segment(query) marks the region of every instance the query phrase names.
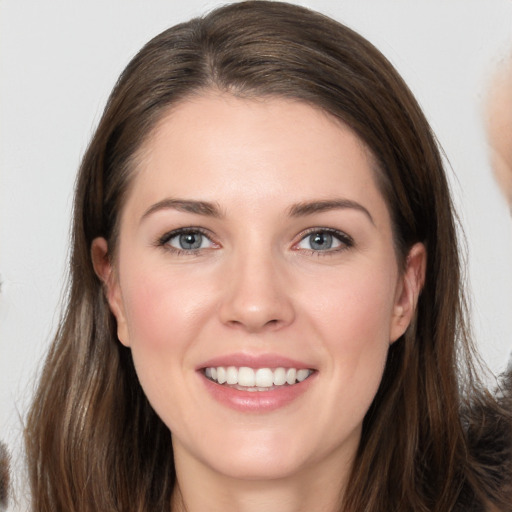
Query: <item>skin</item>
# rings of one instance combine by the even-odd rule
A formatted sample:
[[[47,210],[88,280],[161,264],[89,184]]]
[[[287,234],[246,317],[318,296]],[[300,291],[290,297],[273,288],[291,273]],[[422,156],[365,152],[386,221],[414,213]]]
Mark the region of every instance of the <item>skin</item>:
[[[403,334],[411,319],[423,280],[426,249],[419,243],[410,250],[404,271],[399,273],[388,209],[375,181],[373,159],[362,143],[349,129],[326,114],[303,103],[281,99],[245,100],[212,91],[180,103],[162,120],[140,153],[137,174],[122,213],[115,263],[110,261],[106,240],[99,238],[93,242],[92,255],[96,271],[106,285],[108,300],[117,320],[119,341],[131,348],[139,380],[153,407],[172,432],[178,483],[173,498],[173,510],[201,511],[336,511],[360,440],[362,420],[379,386],[389,345]],[[203,376],[196,370],[204,361],[236,352],[250,355],[275,354],[299,360],[315,370],[306,391],[284,407],[258,413],[235,410],[218,402],[205,389]],[[163,234],[190,226],[203,228],[208,236],[201,249],[177,254],[178,236],[161,244]],[[168,198],[206,201],[218,208],[219,216],[161,205]],[[330,249],[312,250],[309,230],[339,230],[343,235]],[[291,215],[290,211],[305,203],[340,199],[353,202],[348,205]]]
[[[512,54],[502,64],[499,70],[493,78],[489,91],[486,113],[486,124],[491,156],[491,162],[495,176],[512,210]]]

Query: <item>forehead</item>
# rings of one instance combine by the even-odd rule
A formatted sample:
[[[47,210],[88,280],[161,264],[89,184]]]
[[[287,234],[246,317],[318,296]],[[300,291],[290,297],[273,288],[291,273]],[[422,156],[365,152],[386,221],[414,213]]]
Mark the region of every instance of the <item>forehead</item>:
[[[315,199],[329,199],[333,194],[383,203],[383,199],[376,184],[376,166],[369,150],[353,131],[337,119],[321,110],[302,102],[279,98],[243,99],[226,94],[212,93],[192,97],[174,106],[158,123],[138,153],[134,180],[128,203],[146,204],[160,200],[164,196],[187,196],[210,201],[228,200],[238,204],[258,206],[262,199],[272,199],[277,204],[309,200],[313,195]]]

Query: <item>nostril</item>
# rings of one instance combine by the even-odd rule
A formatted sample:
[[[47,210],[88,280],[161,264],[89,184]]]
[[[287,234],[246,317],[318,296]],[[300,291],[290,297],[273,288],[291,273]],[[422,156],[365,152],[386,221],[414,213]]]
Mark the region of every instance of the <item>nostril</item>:
[[[247,329],[250,331],[258,332],[257,331],[270,329],[270,330],[278,328],[283,323],[278,319],[272,319],[268,321],[256,322],[236,320],[231,320],[227,323],[235,328],[242,328]]]
[[[283,291],[285,287],[271,286],[264,282],[256,283],[242,280],[234,285],[227,288],[219,304],[219,317],[224,324],[233,328],[243,328],[251,332],[255,332],[265,328],[274,330],[289,324],[294,320],[294,309],[290,297]]]

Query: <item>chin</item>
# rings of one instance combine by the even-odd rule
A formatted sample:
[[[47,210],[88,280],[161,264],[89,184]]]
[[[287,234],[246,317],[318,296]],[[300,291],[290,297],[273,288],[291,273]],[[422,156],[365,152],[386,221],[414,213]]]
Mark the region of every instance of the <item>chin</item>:
[[[318,454],[317,446],[309,445],[303,441],[309,437],[302,434],[291,436],[288,428],[286,432],[277,431],[273,429],[265,430],[257,430],[248,426],[247,430],[228,431],[224,430],[220,436],[205,436],[198,442],[194,443],[190,438],[185,445],[173,439],[178,464],[183,454],[183,460],[190,455],[203,467],[223,477],[251,481],[285,479],[301,472]],[[245,426],[241,425],[240,430]]]
[[[235,454],[225,460],[217,460],[215,465],[211,468],[228,478],[252,481],[285,480],[294,476],[302,472],[307,465],[303,459],[292,457],[288,454],[280,452],[267,456],[262,453],[257,453],[253,455],[248,454],[243,457],[239,455]]]

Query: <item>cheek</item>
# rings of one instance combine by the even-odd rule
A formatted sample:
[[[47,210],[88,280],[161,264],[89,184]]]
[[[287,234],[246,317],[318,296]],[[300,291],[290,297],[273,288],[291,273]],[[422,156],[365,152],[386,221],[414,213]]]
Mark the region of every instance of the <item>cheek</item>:
[[[311,299],[305,307],[313,316],[319,329],[325,330],[325,336],[341,351],[361,351],[368,345],[383,344],[387,346],[389,342],[390,329],[394,306],[395,290],[393,272],[370,272],[364,271],[345,273],[335,278],[326,279],[317,290],[323,289],[322,293],[308,293]]]
[[[154,270],[150,272],[125,274],[126,278],[123,283],[123,301],[127,323],[130,350],[140,383],[148,399],[157,413],[167,425],[175,425],[177,421],[176,411],[188,410],[183,398],[190,395],[186,369],[190,369],[194,365],[190,360],[190,348],[199,337],[204,323],[204,313],[209,307],[204,293],[199,293],[192,279],[186,277],[186,273],[170,276],[168,272]],[[178,386],[183,393],[175,393]]]
[[[168,353],[175,353],[192,341],[200,327],[200,318],[208,307],[209,295],[204,289],[199,290],[193,279],[187,277],[185,272],[180,275],[175,273],[152,271],[129,276],[123,284],[123,302],[126,316],[130,346],[135,356],[144,354],[156,356],[164,356]]]
[[[333,398],[333,408],[337,405],[341,394],[349,394],[351,398],[343,398],[352,401],[353,410],[358,409],[360,415],[364,415],[379,387],[386,361],[390,340],[390,332],[395,290],[392,279],[388,277],[389,273],[356,272],[348,276],[340,277],[335,286],[326,287],[326,292],[317,301],[311,301],[309,307],[315,328],[325,343],[322,349],[326,351],[325,359],[329,361],[334,379],[337,383],[338,393]]]

